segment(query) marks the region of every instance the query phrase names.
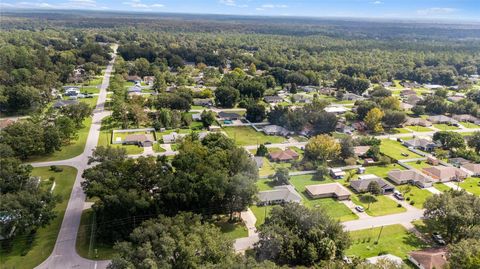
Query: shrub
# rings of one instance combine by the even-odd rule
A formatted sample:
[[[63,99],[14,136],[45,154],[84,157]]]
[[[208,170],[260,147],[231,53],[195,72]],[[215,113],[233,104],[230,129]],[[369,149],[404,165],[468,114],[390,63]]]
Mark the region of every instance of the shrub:
[[[401,204],[397,204],[398,209],[399,208],[403,206]]]
[[[51,165],[53,166],[50,166],[50,170],[54,172],[62,172],[63,170],[63,168],[61,168],[55,165]]]
[[[415,203],[416,202],[412,200],[411,202],[410,200],[410,205],[414,205]]]
[[[55,177],[54,176],[50,176],[49,179],[50,182],[54,182],[55,181]]]
[[[409,201],[410,201],[410,197],[407,197],[406,200]]]

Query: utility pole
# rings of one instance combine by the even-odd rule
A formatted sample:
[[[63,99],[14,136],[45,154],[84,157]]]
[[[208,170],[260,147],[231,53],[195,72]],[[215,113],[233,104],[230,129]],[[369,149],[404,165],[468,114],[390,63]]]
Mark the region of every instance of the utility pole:
[[[378,244],[381,234],[383,230],[384,226],[383,227],[382,225],[380,230],[376,241],[375,244]]]

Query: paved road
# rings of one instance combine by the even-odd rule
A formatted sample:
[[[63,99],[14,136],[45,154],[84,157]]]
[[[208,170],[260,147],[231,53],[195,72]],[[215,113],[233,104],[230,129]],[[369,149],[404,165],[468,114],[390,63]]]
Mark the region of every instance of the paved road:
[[[108,87],[110,77],[115,59],[115,54],[112,60],[107,67],[101,86],[96,108],[94,109],[92,119],[92,124],[88,135],[84,152],[79,156],[66,160],[47,162],[32,163],[33,166],[37,167],[55,165],[67,165],[75,167],[78,171],[67,208],[64,217],[54,248],[50,256],[41,264],[36,268],[43,269],[62,269],[66,268],[97,269],[106,268],[110,261],[94,261],[83,258],[78,255],[75,248],[77,234],[80,223],[81,215],[85,205],[85,195],[81,187],[82,177],[83,172],[87,167],[88,158],[97,144],[100,133],[101,122],[103,118],[110,114],[104,108],[107,94],[106,90]],[[113,50],[116,51],[116,46]]]

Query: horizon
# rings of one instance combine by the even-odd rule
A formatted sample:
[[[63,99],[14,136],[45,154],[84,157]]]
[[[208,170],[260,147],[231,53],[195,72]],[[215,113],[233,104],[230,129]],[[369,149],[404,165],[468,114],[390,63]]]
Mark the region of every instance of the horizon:
[[[420,22],[443,23],[479,23],[480,19],[477,15],[480,11],[480,7],[470,0],[459,3],[448,0],[436,1],[432,4],[426,4],[433,1],[419,1],[409,4],[410,0],[397,3],[385,1],[344,0],[334,4],[329,0],[318,3],[310,3],[310,1],[275,1],[276,5],[268,1],[238,0],[210,0],[200,4],[195,1],[182,1],[182,3],[176,3],[171,0],[155,1],[147,1],[137,0],[122,2],[116,5],[110,0],[47,0],[32,2],[19,2],[5,1],[0,4],[1,12],[64,12],[68,11],[75,12],[96,12],[134,14],[158,14],[203,15],[280,18],[284,17],[295,18],[322,19],[342,19]],[[328,8],[324,9],[326,3]]]

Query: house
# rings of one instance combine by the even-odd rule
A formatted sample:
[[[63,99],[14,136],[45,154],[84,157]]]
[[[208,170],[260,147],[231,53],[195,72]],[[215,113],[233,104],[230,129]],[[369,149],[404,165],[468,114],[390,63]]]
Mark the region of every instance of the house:
[[[279,96],[275,95],[271,96],[264,96],[264,98],[265,102],[270,103],[278,103],[283,102],[283,98]]]
[[[437,116],[432,116],[428,117],[428,121],[429,121],[435,124],[443,124],[454,125],[458,125],[458,121],[455,120],[447,116],[443,115],[435,115]]]
[[[129,82],[139,83],[141,82],[141,78],[139,76],[135,75],[130,75],[126,77],[126,81]]]
[[[425,119],[421,118],[416,118],[408,117],[405,123],[404,122],[404,126],[419,126],[428,127],[432,126],[432,123]]]
[[[323,198],[335,198],[338,200],[347,200],[350,198],[351,192],[346,188],[340,184],[336,182],[335,183],[308,185],[304,188],[306,188],[306,192],[310,197],[314,199]]]
[[[78,104],[78,100],[59,100],[55,103],[54,103],[52,107],[56,109],[62,108],[68,106],[76,104]]]
[[[474,163],[467,163],[463,165],[462,164],[462,168],[468,171],[468,173],[469,171],[471,176],[479,177],[480,175],[480,164]]]
[[[211,132],[219,132],[221,131],[221,127],[216,125],[212,125],[208,127],[208,130]]]
[[[194,113],[196,114],[192,114],[192,120],[196,121],[200,121],[202,120],[201,116],[201,113]]]
[[[334,88],[327,87],[323,87],[318,90],[319,95],[320,94],[325,95],[331,95],[336,92],[336,89]]]
[[[453,115],[452,118],[460,122],[469,122],[471,123],[480,124],[480,119],[478,119],[478,118],[468,114],[460,114],[458,115]]]
[[[292,97],[294,102],[303,103],[310,103],[312,102],[312,98],[306,95],[302,94],[294,94]]]
[[[415,268],[424,269],[440,269],[444,268],[447,264],[447,254],[445,248],[429,248],[431,249],[426,249],[410,252],[407,258],[411,262],[417,267]]]
[[[0,129],[3,129],[13,124],[14,122],[15,124],[15,121],[10,119],[3,119],[5,120],[0,120]]]
[[[355,146],[354,148],[353,146],[354,155],[358,157],[363,156],[367,153],[370,148],[370,146]]]
[[[337,114],[342,114],[348,111],[348,109],[346,107],[342,106],[328,106],[323,109],[327,112]]]
[[[150,86],[152,86],[154,82],[155,78],[154,76],[144,76],[143,79],[144,83],[145,83]]]
[[[404,110],[409,110],[413,108],[415,106],[410,104],[403,102],[400,103],[400,108]]]
[[[127,91],[129,94],[132,93],[141,93],[142,89],[141,86],[135,85],[136,86],[129,87]]]
[[[415,95],[416,97],[416,92],[414,90],[408,89],[404,89],[406,90],[402,90],[400,93],[400,96],[403,97],[407,97],[411,95]]]
[[[165,135],[162,136],[163,143],[168,144],[174,143],[179,139],[184,137],[186,135],[184,134],[179,134],[175,132],[172,132],[172,133]]]
[[[470,161],[460,157],[456,158],[451,158],[447,161],[451,164],[456,167],[459,167],[464,165],[465,164],[470,163]]]
[[[406,88],[419,88],[421,85],[416,82],[411,82],[404,81],[400,82],[401,85]]]
[[[466,97],[455,95],[454,96],[450,96],[446,99],[451,102],[456,103],[464,99]]]
[[[77,87],[67,87],[69,88],[65,88],[64,87],[65,91],[64,95],[67,96],[76,96],[80,93],[80,89]]]
[[[364,165],[366,166],[371,165],[375,163],[375,160],[372,158],[365,158],[364,161]]]
[[[287,150],[283,150],[269,153],[269,157],[272,161],[281,162],[290,161],[295,160],[299,158],[299,154],[294,151],[290,149],[285,149]]]
[[[442,166],[430,166],[432,167],[427,167],[422,170],[423,172],[433,178],[434,181],[440,182],[459,181],[464,179],[468,177],[468,173],[460,169],[461,168]]]
[[[444,86],[436,84],[424,84],[424,87],[428,89],[439,89],[444,88]]]
[[[281,126],[275,125],[266,125],[268,126],[264,126],[262,130],[265,134],[270,135],[277,135],[286,136],[290,133],[288,130]]]
[[[413,106],[415,105],[422,100],[423,100],[422,98],[416,95],[408,95],[404,100],[404,102],[408,104]]]
[[[213,102],[212,99],[208,98],[200,99],[197,98],[193,99],[193,104],[197,106],[209,107],[213,106]]]
[[[238,120],[242,118],[242,116],[236,113],[232,112],[226,112],[222,111],[218,113],[218,117],[222,120]]]
[[[344,100],[356,101],[359,100],[364,100],[365,98],[359,95],[352,93],[348,92],[344,94],[342,98]]]
[[[274,190],[262,191],[257,194],[258,200],[257,205],[261,205],[280,204],[291,202],[301,203],[302,199],[299,193],[295,189],[292,185],[283,185],[281,186],[277,186],[272,189]]]
[[[333,179],[339,179],[343,178],[346,174],[342,169],[338,168],[331,168],[330,170],[330,174]]]
[[[122,143],[128,145],[138,145],[144,147],[151,147],[153,143],[155,140],[151,134],[131,134],[126,136]]]
[[[382,82],[381,85],[385,88],[393,86],[393,83],[388,81],[386,82]]]
[[[366,192],[368,191],[368,187],[371,182],[377,182],[381,189],[383,194],[385,193],[392,192],[394,191],[394,187],[386,182],[384,180],[377,176],[372,174],[368,174],[364,175],[360,175],[357,180],[351,181],[350,185],[356,192],[361,193]]]
[[[412,183],[422,188],[431,187],[432,185],[432,181],[430,178],[416,170],[402,170],[394,169],[396,170],[391,170],[388,174],[388,178],[398,185],[410,183]]]
[[[353,128],[358,131],[361,132],[365,131],[367,128],[367,127],[365,123],[366,122],[360,121],[358,122],[354,122],[352,125]]]
[[[10,213],[4,212],[0,212],[0,240],[8,239],[12,237],[14,235],[16,228],[15,224],[18,217]]]
[[[376,264],[384,260],[390,261],[392,263],[397,265],[397,266],[401,266],[403,265],[403,261],[402,258],[396,256],[391,254],[383,254],[385,255],[381,255],[368,258],[365,259],[367,263],[374,264]],[[398,267],[400,268],[402,267]]]
[[[413,148],[418,149],[429,152],[433,151],[434,149],[438,147],[439,146],[435,143],[427,139],[423,138],[415,138],[411,140],[409,140],[404,142],[404,146]]]
[[[427,157],[427,163],[431,165],[435,166],[439,165],[439,160],[437,158],[430,155],[430,156]]]

